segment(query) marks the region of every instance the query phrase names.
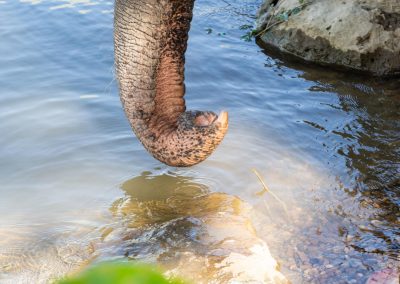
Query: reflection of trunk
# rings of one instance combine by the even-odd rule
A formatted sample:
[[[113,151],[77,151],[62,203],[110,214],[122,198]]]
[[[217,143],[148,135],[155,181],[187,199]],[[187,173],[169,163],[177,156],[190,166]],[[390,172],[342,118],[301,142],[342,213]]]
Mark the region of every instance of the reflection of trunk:
[[[101,245],[104,249],[97,252],[101,257],[114,258],[126,257],[136,261],[145,261],[151,258],[164,268],[170,276],[178,274],[194,283],[265,283],[283,284],[289,283],[284,276],[277,270],[277,263],[271,254],[267,245],[263,240],[259,238],[252,224],[250,205],[246,203],[237,197],[222,193],[210,193],[206,185],[197,182],[190,177],[168,174],[154,175],[145,172],[140,175],[121,184],[124,196],[112,204],[110,212],[120,220],[106,227],[106,231],[112,231]]]
[[[195,164],[205,159],[222,139],[215,124],[212,128],[212,133],[208,133],[210,127],[203,127],[201,135],[214,135],[210,141],[199,141],[195,136],[199,134],[196,125],[192,125],[194,120],[203,114],[199,112],[194,113],[190,112],[185,114],[184,89],[184,54],[186,50],[189,29],[192,16],[193,0],[116,0],[115,7],[115,61],[119,83],[121,100],[126,114],[136,134],[147,150],[155,157],[161,161],[171,165],[182,166]],[[222,121],[223,129],[227,128],[227,121]],[[194,151],[198,149],[201,153]]]

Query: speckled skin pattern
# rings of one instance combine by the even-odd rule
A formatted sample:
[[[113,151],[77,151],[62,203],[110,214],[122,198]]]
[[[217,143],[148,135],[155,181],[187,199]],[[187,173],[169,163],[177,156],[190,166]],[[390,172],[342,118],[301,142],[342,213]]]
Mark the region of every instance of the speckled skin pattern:
[[[115,62],[120,92],[120,97],[127,117],[135,133],[143,145],[154,157],[162,162],[172,166],[189,166],[199,163],[209,156],[222,140],[228,128],[228,116],[224,111],[219,117],[212,112],[186,111],[184,96],[185,91],[184,78],[184,72],[185,54],[192,15],[194,0],[115,0],[114,36]]]

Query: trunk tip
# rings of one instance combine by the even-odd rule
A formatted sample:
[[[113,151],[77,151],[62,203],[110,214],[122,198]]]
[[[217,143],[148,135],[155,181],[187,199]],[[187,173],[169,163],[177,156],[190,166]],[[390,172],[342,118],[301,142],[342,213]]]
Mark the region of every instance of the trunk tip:
[[[222,127],[223,126],[226,126],[228,123],[228,112],[224,111],[221,111],[219,115],[218,116],[218,120],[217,118],[216,123],[220,123]]]

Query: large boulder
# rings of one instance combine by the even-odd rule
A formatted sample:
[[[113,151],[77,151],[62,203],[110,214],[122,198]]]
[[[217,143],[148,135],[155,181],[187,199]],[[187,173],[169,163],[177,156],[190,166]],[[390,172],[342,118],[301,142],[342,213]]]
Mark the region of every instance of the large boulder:
[[[279,50],[316,63],[341,66],[382,76],[400,75],[400,0],[277,0],[266,0],[258,13],[257,22],[258,36],[262,43]]]

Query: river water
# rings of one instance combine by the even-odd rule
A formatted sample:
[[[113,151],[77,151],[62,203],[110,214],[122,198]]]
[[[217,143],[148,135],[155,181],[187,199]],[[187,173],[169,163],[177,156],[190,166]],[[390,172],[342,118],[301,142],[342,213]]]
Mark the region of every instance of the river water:
[[[170,273],[181,275],[199,282],[227,283],[238,279],[235,271],[225,272],[215,259],[227,252],[244,250],[246,246],[262,240],[279,264],[281,272],[293,283],[363,283],[373,271],[400,266],[400,85],[399,80],[382,80],[342,73],[269,55],[253,41],[246,41],[245,35],[251,28],[259,1],[228,0],[224,1],[197,0],[186,59],[187,104],[189,109],[230,111],[230,129],[223,143],[208,160],[192,168],[172,168],[161,164],[149,155],[134,136],[123,113],[118,96],[113,68],[113,2],[106,0],[0,0],[0,217],[0,283],[45,283],[97,261],[124,258],[159,263]],[[245,260],[241,265],[252,267],[263,266],[263,256]],[[261,194],[262,185],[254,170],[277,198],[268,192]],[[227,248],[225,240],[234,240]]]

